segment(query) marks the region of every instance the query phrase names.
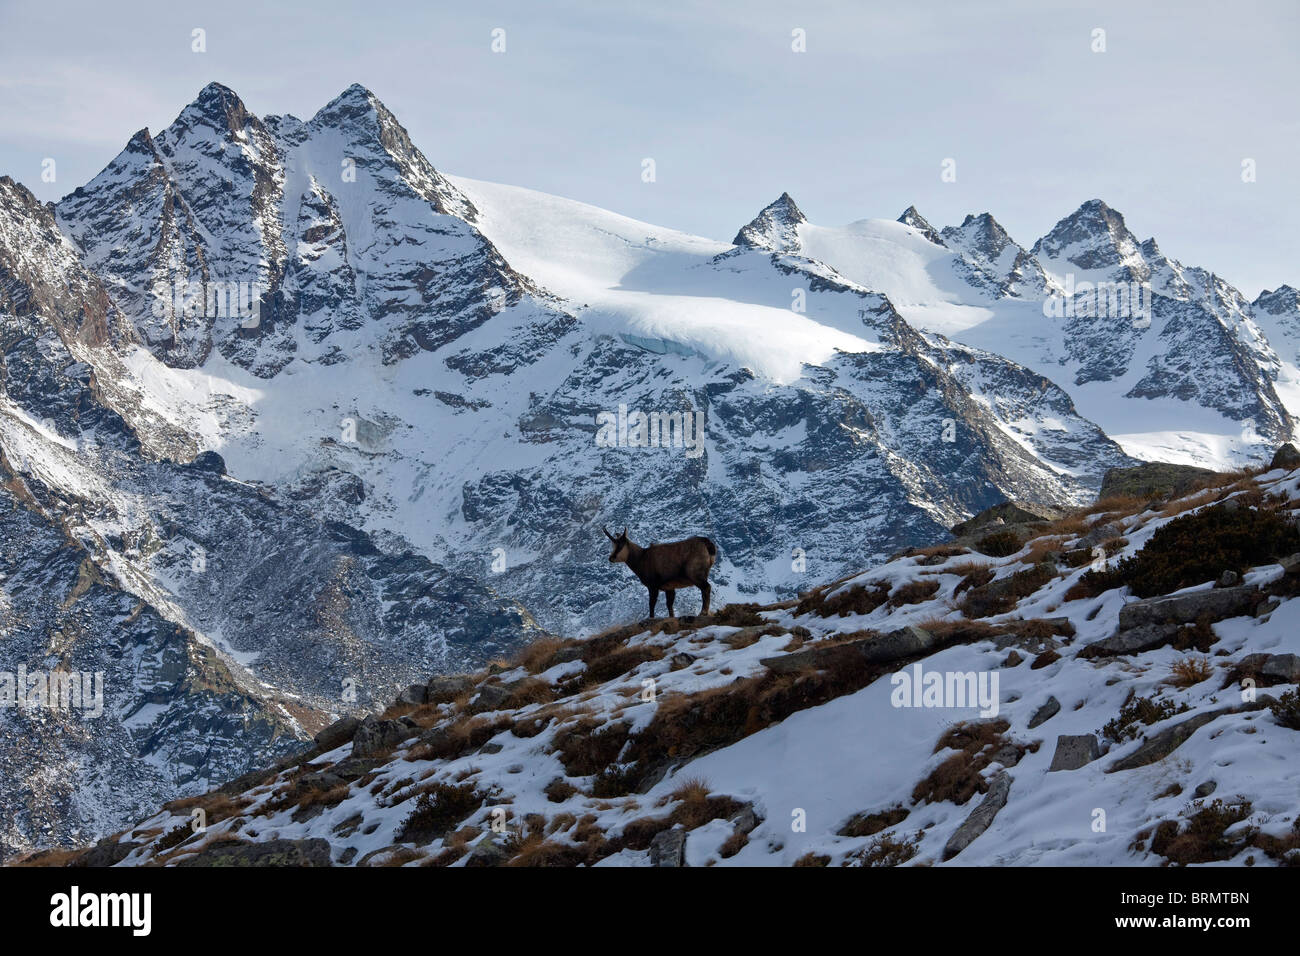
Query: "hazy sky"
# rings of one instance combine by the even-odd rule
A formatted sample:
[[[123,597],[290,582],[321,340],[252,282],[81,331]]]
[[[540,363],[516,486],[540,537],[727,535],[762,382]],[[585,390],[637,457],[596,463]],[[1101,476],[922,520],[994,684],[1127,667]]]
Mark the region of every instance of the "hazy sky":
[[[1250,295],[1286,282],[1300,287],[1300,2],[1141,2],[1094,3],[1004,2],[626,2],[331,2],[118,3],[0,0],[0,168],[46,200],[57,199],[95,175],[139,128],[162,129],[212,79],[232,87],[257,114],[290,112],[305,119],[354,81],[367,86],[393,111],[434,165],[450,173],[540,189],[690,232],[727,240],[764,205],[788,190],[811,220],[832,226],[867,217],[896,217],[913,202],[938,228],[987,209],[1026,247],[1082,202],[1098,196],[1122,212],[1140,240],[1154,234],[1167,255],[1214,270]],[[56,159],[57,182],[40,181],[44,158]],[[642,183],[641,162],[656,161],[657,182]],[[206,30],[206,52],[191,51],[193,29]],[[493,28],[505,29],[505,53],[491,51]],[[1242,182],[1242,161],[1255,160],[1257,182]],[[956,182],[941,182],[941,164],[956,160]],[[794,29],[806,32],[806,53],[791,50]],[[1105,30],[1105,52],[1092,52],[1096,28]]]

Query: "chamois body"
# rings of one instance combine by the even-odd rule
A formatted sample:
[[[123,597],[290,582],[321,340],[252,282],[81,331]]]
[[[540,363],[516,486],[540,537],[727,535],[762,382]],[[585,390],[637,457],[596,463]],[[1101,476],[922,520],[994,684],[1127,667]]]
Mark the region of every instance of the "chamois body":
[[[659,592],[664,591],[669,617],[674,616],[675,593],[678,588],[695,587],[700,590],[702,598],[702,615],[709,612],[711,589],[707,576],[716,559],[717,549],[713,541],[707,537],[697,536],[680,541],[642,547],[629,540],[626,527],[618,537],[602,529],[613,544],[613,550],[609,558],[611,563],[625,563],[649,590],[649,617],[654,618]]]

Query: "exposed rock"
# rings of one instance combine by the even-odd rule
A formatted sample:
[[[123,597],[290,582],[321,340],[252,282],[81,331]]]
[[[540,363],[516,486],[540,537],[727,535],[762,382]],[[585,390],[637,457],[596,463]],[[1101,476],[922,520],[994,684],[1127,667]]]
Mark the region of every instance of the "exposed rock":
[[[478,713],[500,709],[504,705],[511,695],[511,691],[506,685],[489,683],[481,686],[477,694],[470,702],[470,712]]]
[[[1000,810],[1006,805],[1012,778],[1006,773],[1001,771],[990,781],[989,788],[980,804],[976,807],[947,842],[943,852],[943,860],[949,860],[956,856],[987,830]]]
[[[1113,636],[1086,646],[1079,651],[1078,656],[1083,659],[1094,657],[1137,653],[1163,646],[1171,640],[1178,629],[1177,625],[1160,624],[1139,627],[1119,631]]]
[[[222,843],[203,849],[197,855],[184,857],[175,864],[180,867],[212,866],[223,867],[331,867],[331,851],[329,841],[320,838],[298,840],[280,839],[254,843]]]
[[[1082,735],[1059,735],[1056,748],[1049,771],[1065,771],[1078,769],[1095,760],[1101,755],[1095,734],[1084,734]]]
[[[1120,537],[1123,529],[1117,524],[1110,522],[1105,522],[1094,526],[1078,539],[1078,548],[1086,549],[1091,552],[1091,549],[1110,539]]]
[[[410,735],[410,729],[398,721],[381,719],[372,715],[362,721],[353,738],[352,756],[357,757],[367,757],[383,754]]]
[[[1277,655],[1269,655],[1259,668],[1259,674],[1286,683],[1300,683],[1300,656],[1293,654],[1279,654]]]
[[[129,855],[133,850],[142,845],[136,842],[121,842],[114,838],[107,838],[99,842],[76,860],[76,866],[94,868],[114,866]]]
[[[400,693],[396,700],[397,704],[403,704],[419,706],[426,703],[428,691],[426,684],[412,684]]]
[[[1213,622],[1251,613],[1259,600],[1261,592],[1253,586],[1238,586],[1194,591],[1182,594],[1155,597],[1126,604],[1120,609],[1118,630],[1114,635],[1088,645],[1079,652],[1081,658],[1136,653],[1162,646],[1174,637],[1181,626],[1195,623],[1203,617]]]
[[[752,804],[746,804],[729,818],[729,822],[733,823],[737,831],[747,834],[756,828],[761,821]]]
[[[1289,470],[1300,468],[1300,451],[1293,444],[1288,442],[1280,446],[1270,462],[1270,469],[1282,469]]]
[[[1241,580],[1240,576],[1235,570],[1224,570],[1216,582],[1216,588],[1228,588],[1233,587],[1239,584]]]
[[[1035,711],[1028,723],[1028,728],[1032,729],[1044,723],[1060,711],[1060,702],[1053,696],[1049,696],[1046,702]]]
[[[474,686],[472,679],[465,675],[445,675],[432,678],[426,685],[425,703],[437,704],[451,701],[468,691]]]
[[[573,644],[558,649],[552,656],[548,664],[553,667],[557,665],[574,662],[582,659],[584,648],[582,644]]]
[[[492,834],[487,834],[476,843],[466,860],[465,867],[494,867],[499,866],[506,862],[510,856],[509,852],[501,845],[495,841]]]
[[[793,673],[821,669],[850,660],[870,664],[889,662],[924,653],[937,648],[940,642],[932,633],[913,625],[881,635],[874,635],[830,646],[814,646],[783,655],[760,659],[760,663],[777,673]]]
[[[1104,772],[1110,773],[1142,767],[1161,760],[1188,740],[1196,730],[1221,716],[1233,713],[1259,709],[1267,705],[1264,700],[1251,703],[1220,708],[1190,717],[1148,738],[1131,754],[1112,763]]]
[[[1012,744],[1006,744],[993,754],[991,758],[992,762],[1000,763],[1005,767],[1012,767],[1019,763],[1023,755],[1023,750]]]
[[[353,715],[347,715],[326,727],[315,735],[314,742],[321,753],[329,752],[353,739],[354,736],[362,721]]]
[[[1170,623],[1180,625],[1194,623],[1205,614],[1215,621],[1248,613],[1257,599],[1258,591],[1253,585],[1226,588],[1194,591],[1182,594],[1155,597],[1126,604],[1120,609],[1119,620],[1120,628],[1125,629],[1144,625]]]
[[[1217,788],[1217,781],[1212,779],[1204,782],[1197,786],[1193,792],[1193,799],[1202,799],[1211,795]]]
[[[192,470],[210,473],[223,476],[227,474],[225,462],[221,455],[213,451],[206,451],[201,453],[192,460],[188,466]]]
[[[673,655],[670,661],[671,669],[675,671],[683,669],[690,666],[697,658],[693,655],[683,652]]]
[[[652,838],[649,848],[650,864],[655,867],[685,867],[685,848],[687,832],[679,823],[670,829],[661,831]]]
[[[1109,469],[1105,474],[1098,496],[1098,500],[1121,495],[1150,498],[1175,496],[1216,475],[1214,471],[1197,467],[1159,462],[1151,462],[1133,467]]]
[[[364,776],[383,764],[380,759],[351,757],[337,763],[330,768],[329,772],[344,782],[351,782]]]
[[[1025,660],[1017,651],[1013,649],[1009,653],[1000,666],[1003,668],[1012,668],[1017,666]]]
[[[959,538],[968,536],[987,530],[1001,530],[1006,526],[1041,524],[1049,522],[1061,516],[1061,511],[1033,503],[1007,501],[983,510],[967,520],[954,526],[950,529],[953,535]]]

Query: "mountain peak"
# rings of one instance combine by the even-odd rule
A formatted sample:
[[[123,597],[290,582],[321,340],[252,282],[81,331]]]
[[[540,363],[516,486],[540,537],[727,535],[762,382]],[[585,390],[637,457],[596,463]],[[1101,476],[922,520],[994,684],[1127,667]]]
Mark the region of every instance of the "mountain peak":
[[[1121,214],[1100,199],[1092,199],[1085,202],[1073,213],[1059,221],[1047,235],[1038,240],[1031,251],[1035,256],[1055,260],[1064,260],[1083,269],[1104,269],[1122,266],[1136,273],[1144,273],[1143,251],[1136,238],[1128,229]],[[1154,240],[1148,240],[1151,249],[1157,252]]]
[[[982,259],[996,260],[1008,246],[1016,245],[1007,232],[989,212],[978,214],[968,214],[959,227],[945,227],[941,233],[946,245],[971,253]]]
[[[785,252],[794,251],[799,248],[798,226],[808,221],[787,191],[783,192],[780,197],[762,209],[756,217],[739,231],[733,241],[735,245],[764,250]]]
[[[157,137],[167,150],[167,144],[174,144],[184,139],[186,133],[198,127],[207,127],[222,133],[233,135],[239,134],[256,121],[256,117],[249,113],[239,96],[231,89],[218,82],[210,82],[199,93],[195,100],[185,107],[170,126]]]
[[[1276,315],[1291,313],[1300,313],[1300,291],[1287,284],[1283,284],[1273,291],[1263,290],[1252,304],[1256,308],[1271,314]]]
[[[898,218],[898,222],[916,229],[930,241],[941,246],[945,245],[939,233],[919,212],[914,205],[910,205]]]

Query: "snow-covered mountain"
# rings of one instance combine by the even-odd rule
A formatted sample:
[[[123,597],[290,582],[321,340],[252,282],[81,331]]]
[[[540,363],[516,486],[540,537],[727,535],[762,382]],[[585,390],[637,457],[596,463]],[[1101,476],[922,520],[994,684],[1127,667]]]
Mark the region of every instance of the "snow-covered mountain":
[[[229,672],[241,706],[300,737],[328,714],[358,709],[426,671],[472,667],[546,629],[576,633],[640,613],[643,597],[605,557],[601,524],[630,526],[634,541],[706,532],[720,545],[716,600],[779,600],[916,544],[942,539],[951,524],[1008,497],[1058,507],[1090,500],[1107,469],[1153,454],[1217,466],[1289,438],[1300,311],[1287,286],[1250,304],[1219,279],[1132,241],[1117,213],[1090,202],[1027,251],[986,214],[938,231],[917,212],[838,227],[814,226],[785,194],[727,242],[691,236],[554,196],[439,173],[373,93],[353,85],[310,119],[252,115],[231,89],[212,83],[162,132],[140,131],[98,176],[49,209],[14,182],[0,179],[0,320],[7,330],[0,407],[0,459],[14,502],[67,540],[106,587],[145,608]],[[1152,283],[1152,319],[1049,314],[1054,299],[1084,281],[1123,276]],[[175,741],[124,687],[120,760]],[[133,794],[93,812],[69,808],[52,839],[139,806]],[[172,788],[192,788],[233,767],[226,758],[160,771]],[[16,574],[45,566],[49,541],[35,539],[5,555]],[[35,605],[4,627],[39,645],[50,638]],[[91,627],[127,639],[108,602]],[[249,744],[249,759],[274,753],[279,730]],[[40,838],[24,823],[10,846]],[[243,739],[233,726],[212,749]],[[662,441],[645,448],[651,416]],[[30,786],[2,796],[31,802]]]

